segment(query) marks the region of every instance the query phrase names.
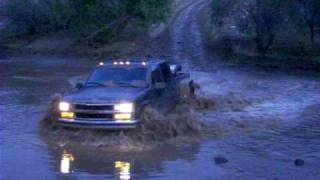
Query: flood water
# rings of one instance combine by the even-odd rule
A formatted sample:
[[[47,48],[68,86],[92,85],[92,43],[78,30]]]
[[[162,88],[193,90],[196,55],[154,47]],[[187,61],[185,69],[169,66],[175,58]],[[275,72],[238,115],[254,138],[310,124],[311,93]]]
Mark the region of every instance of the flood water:
[[[0,128],[1,138],[1,179],[131,179],[220,179],[320,179],[320,169],[318,165],[320,160],[320,83],[317,75],[310,78],[277,73],[236,70],[227,70],[210,73],[194,72],[193,77],[199,81],[202,87],[201,91],[202,95],[211,96],[217,107],[213,110],[201,112],[199,118],[208,123],[210,130],[208,137],[200,141],[182,145],[170,144],[149,151],[106,152],[99,148],[54,146],[50,140],[42,137],[39,128],[38,123],[46,112],[49,101],[53,94],[65,91],[70,87],[68,79],[74,76],[86,74],[95,66],[96,62],[85,59],[50,57],[32,57],[2,59],[0,63],[1,71],[0,102],[1,124]],[[229,162],[217,164],[214,159],[219,156],[225,157]],[[298,158],[305,160],[304,166],[295,166],[293,161]]]
[[[205,157],[197,158],[198,153],[202,151],[200,144],[195,143],[179,148],[174,145],[150,151],[136,152],[108,152],[102,151],[98,148],[60,147],[50,144],[50,140],[41,137],[38,123],[44,115],[48,107],[48,103],[54,94],[63,92],[70,87],[68,80],[71,77],[89,73],[95,67],[96,62],[85,59],[38,57],[25,57],[23,58],[13,58],[1,60],[1,78],[0,97],[1,127],[0,131],[1,135],[1,179],[54,179],[59,178],[66,179],[83,179],[94,178],[101,179],[110,178],[121,179],[140,178],[157,178],[173,176],[187,177],[186,173],[195,174],[205,170],[204,165],[201,159]],[[191,166],[194,172],[190,171]]]

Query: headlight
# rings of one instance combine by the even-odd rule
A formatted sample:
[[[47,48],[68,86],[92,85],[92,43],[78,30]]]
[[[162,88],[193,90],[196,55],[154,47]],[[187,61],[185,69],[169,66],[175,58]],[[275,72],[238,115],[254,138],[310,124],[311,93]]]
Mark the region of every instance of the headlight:
[[[115,105],[114,108],[115,110],[123,113],[132,113],[134,108],[133,103],[120,103],[122,104]]]
[[[60,102],[59,105],[59,110],[62,111],[69,111],[70,109],[70,104],[66,102]]]

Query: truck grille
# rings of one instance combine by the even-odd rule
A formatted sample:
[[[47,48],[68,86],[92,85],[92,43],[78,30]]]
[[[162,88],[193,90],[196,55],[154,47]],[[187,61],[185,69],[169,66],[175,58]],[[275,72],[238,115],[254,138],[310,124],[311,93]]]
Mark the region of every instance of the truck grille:
[[[79,119],[80,120],[113,120],[113,115],[114,105],[105,105],[103,104],[99,105],[93,104],[95,105],[87,104],[75,104],[73,105],[75,113],[75,117]]]
[[[113,119],[113,114],[95,114],[81,113],[77,113],[75,114],[77,118],[86,119],[84,118],[95,119]]]
[[[75,109],[80,110],[113,110],[114,108],[114,106],[112,105],[87,105],[79,104],[75,104]]]

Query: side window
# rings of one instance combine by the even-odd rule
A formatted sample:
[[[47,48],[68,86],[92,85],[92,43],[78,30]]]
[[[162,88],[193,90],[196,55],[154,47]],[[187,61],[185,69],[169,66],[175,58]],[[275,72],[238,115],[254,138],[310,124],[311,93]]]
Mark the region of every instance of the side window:
[[[172,76],[171,72],[170,67],[168,64],[164,63],[163,62],[160,66],[161,71],[163,75],[164,79],[165,82],[169,82],[171,78],[171,74]]]
[[[162,76],[161,72],[159,68],[158,68],[152,72],[152,84],[154,84],[158,82],[164,82],[164,80]]]

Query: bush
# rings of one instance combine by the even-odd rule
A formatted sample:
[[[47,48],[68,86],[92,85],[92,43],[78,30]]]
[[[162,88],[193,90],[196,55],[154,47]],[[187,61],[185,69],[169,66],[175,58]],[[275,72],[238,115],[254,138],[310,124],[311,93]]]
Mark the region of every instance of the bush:
[[[38,27],[36,25],[39,23],[45,23],[45,18],[43,9],[40,8],[38,4],[31,1],[12,0],[7,2],[4,7],[4,15],[11,18],[6,21],[5,27],[7,31],[13,34],[23,34],[27,33],[29,34],[33,34],[37,31]]]
[[[221,26],[223,23],[223,18],[230,14],[232,12],[230,11],[235,3],[233,0],[212,0],[211,5],[211,14],[212,22],[216,25]]]
[[[171,6],[173,0],[160,0],[162,1],[156,0],[127,0],[127,12],[145,24],[152,24],[161,22],[166,20],[166,19],[169,15],[170,14]]]

